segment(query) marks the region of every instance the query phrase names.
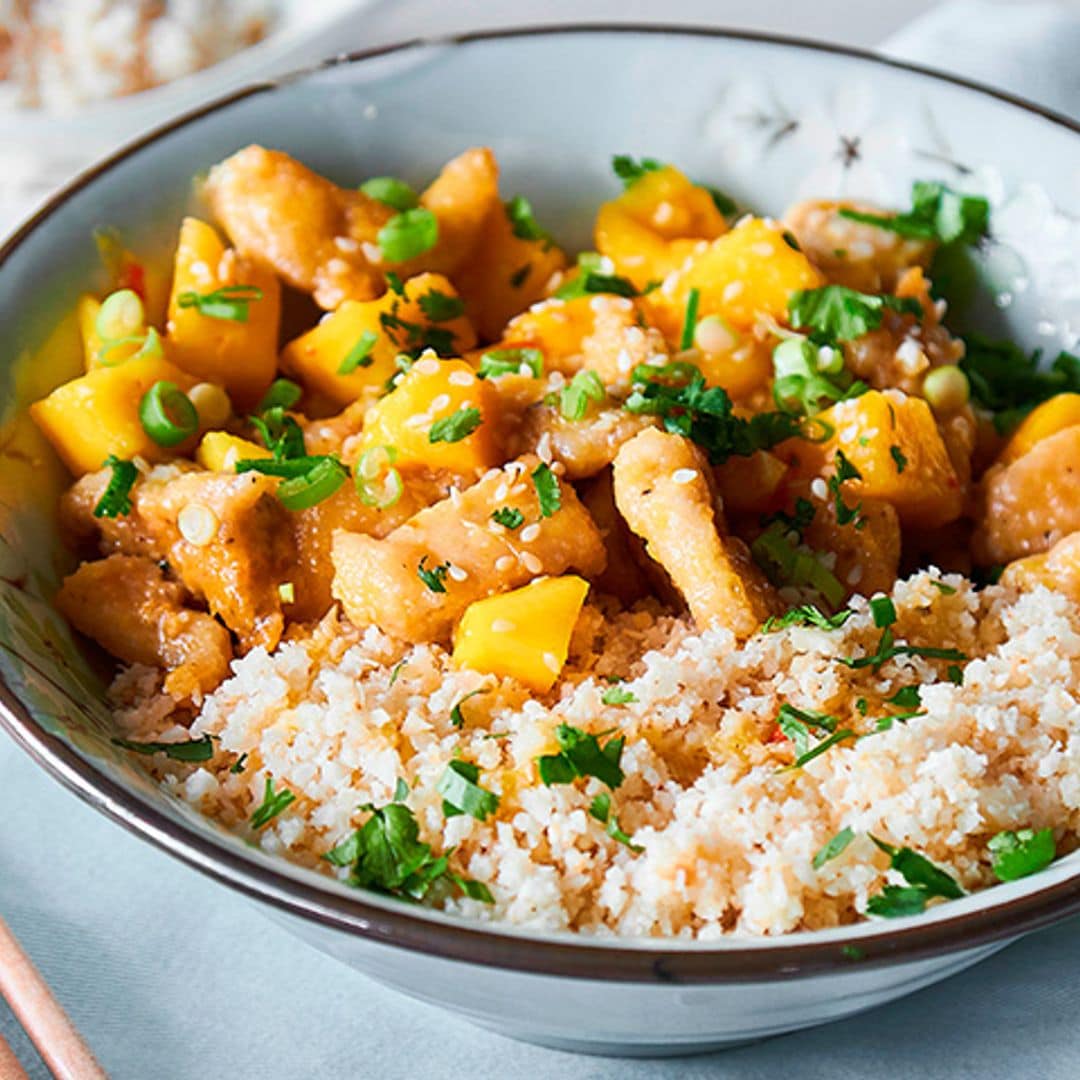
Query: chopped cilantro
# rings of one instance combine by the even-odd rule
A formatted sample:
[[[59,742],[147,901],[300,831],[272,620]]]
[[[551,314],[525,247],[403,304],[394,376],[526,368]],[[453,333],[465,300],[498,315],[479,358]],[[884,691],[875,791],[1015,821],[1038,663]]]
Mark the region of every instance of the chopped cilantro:
[[[464,301],[455,296],[450,296],[438,290],[432,289],[418,299],[419,305],[424,315],[433,323],[445,322],[458,318],[464,314],[465,308]]]
[[[114,744],[130,751],[144,755],[162,753],[172,760],[191,763],[209,761],[213,756],[213,744],[210,734],[205,734],[199,738],[174,742],[149,741],[145,742],[115,738],[111,740]]]
[[[593,294],[610,294],[630,298],[637,296],[639,292],[629,279],[616,274],[607,274],[581,268],[575,276],[558,288],[554,294],[554,298],[567,300]]]
[[[561,508],[562,500],[559,480],[549,466],[542,462],[531,472],[531,477],[538,499],[541,517],[547,518],[552,516]]]
[[[295,794],[286,788],[275,792],[273,778],[267,775],[265,783],[264,793],[262,802],[251,815],[250,824],[257,831],[263,828],[297,799]]]
[[[992,855],[992,869],[998,879],[1005,882],[1017,880],[1045,869],[1055,859],[1056,847],[1053,829],[1047,828],[1037,831],[1027,829],[999,832],[989,840],[988,847]]]
[[[893,704],[904,709],[911,709],[921,707],[921,694],[920,687],[916,686],[908,686],[900,689],[891,697],[886,699],[886,703]]]
[[[666,430],[689,438],[705,450],[712,464],[721,464],[732,456],[750,456],[758,449],[767,449],[788,438],[800,434],[800,424],[795,418],[779,412],[759,413],[748,419],[735,415],[729,395],[720,387],[706,387],[704,376],[691,364],[674,362],[662,366],[638,365],[632,372],[633,389],[625,403],[625,408],[632,413],[654,415],[661,418]]]
[[[791,608],[783,616],[770,616],[761,627],[763,633],[773,632],[792,626],[813,626],[827,630],[839,629],[854,612],[850,609],[843,609],[833,615],[826,615],[816,605],[808,604]]]
[[[540,378],[543,373],[543,352],[535,348],[509,348],[486,351],[481,355],[479,373],[480,378],[492,378],[504,375],[521,373],[523,367],[535,378]]]
[[[908,460],[898,445],[890,445],[890,454],[896,466],[898,474],[902,474],[907,466]]]
[[[248,757],[248,753],[246,752],[240,755],[232,765],[228,771],[232,774],[241,774],[245,769]]]
[[[906,887],[887,884],[880,893],[870,897],[867,906],[867,913],[886,917],[894,917],[921,913],[931,898],[959,899],[965,893],[952,876],[921,855],[907,847],[897,848],[871,835],[871,840],[890,857],[890,868],[899,872],[907,883]]]
[[[512,228],[513,235],[520,239],[550,244],[551,240],[550,234],[540,226],[535,217],[533,209],[529,200],[518,194],[505,203],[505,211]]]
[[[613,156],[611,163],[613,170],[618,178],[623,182],[624,188],[627,188],[649,172],[656,171],[664,168],[664,164],[656,159],[648,157],[644,157],[638,160],[629,155],[622,154]]]
[[[880,326],[886,309],[921,317],[923,312],[920,302],[912,297],[899,297],[889,294],[867,294],[839,285],[829,285],[817,289],[799,290],[792,294],[789,301],[790,324],[797,329],[807,328],[812,340],[820,344],[831,344],[855,339]]]
[[[626,846],[635,853],[640,853],[644,851],[644,847],[634,843],[630,837],[619,827],[617,818],[611,811],[611,797],[606,793],[601,793],[592,800],[589,809],[589,814],[597,820],[604,824],[607,835]]]
[[[793,743],[797,755],[802,756],[811,748],[811,728],[832,732],[836,729],[837,718],[829,714],[807,709],[799,709],[785,702],[780,708],[777,720],[780,731]]]
[[[833,494],[836,518],[838,525],[853,525],[857,529],[861,529],[865,524],[866,519],[862,516],[862,502],[857,503],[854,507],[846,505],[840,485],[849,480],[862,480],[862,474],[850,461],[841,450],[837,450],[835,456],[835,474],[828,480],[828,489]]]
[[[428,437],[429,443],[434,444],[439,442],[454,443],[462,440],[474,432],[484,422],[480,409],[474,406],[460,408],[453,413],[434,422],[429,430]]]
[[[963,670],[957,665],[949,665],[946,670],[946,674],[948,681],[955,685],[959,686],[963,685],[964,677]]]
[[[130,493],[138,477],[138,468],[133,462],[120,459],[111,453],[104,461],[103,466],[112,470],[107,486],[93,510],[93,517],[114,518],[132,513]]]
[[[729,218],[735,215],[738,211],[738,205],[734,199],[721,190],[709,185],[701,185],[709,194],[716,208],[725,218]]]
[[[446,593],[446,588],[444,582],[449,571],[449,563],[445,562],[429,569],[424,566],[428,556],[424,555],[420,560],[417,567],[417,575],[430,591],[437,593]]]
[[[634,703],[638,700],[633,692],[620,685],[612,685],[605,690],[602,696],[602,702],[607,705],[620,705]]]
[[[480,688],[466,694],[457,701],[452,708],[450,714],[451,725],[456,728],[460,728],[464,725],[465,719],[462,710],[462,705],[471,698],[486,693],[486,688]]]
[[[443,796],[443,811],[446,818],[466,814],[482,822],[498,811],[499,796],[478,785],[480,770],[476,764],[455,758],[448,765],[435,789]]]
[[[580,777],[595,777],[612,789],[618,788],[625,777],[619,763],[625,741],[624,737],[612,738],[601,748],[598,736],[584,732],[573,726],[563,723],[556,728],[555,736],[560,749],[558,754],[541,756],[537,760],[540,779],[547,786],[558,783],[569,783]]]
[[[377,342],[377,335],[369,330],[365,330],[357,341],[346,355],[337,369],[337,374],[342,375],[350,374],[360,367],[368,367],[373,363],[372,351]]]
[[[828,862],[837,857],[847,848],[854,838],[855,832],[849,827],[845,827],[831,838],[813,857],[812,864],[814,869],[819,870]]]
[[[385,274],[385,279],[389,290],[401,297],[405,297],[405,289],[403,281],[396,272],[388,270]]]
[[[841,217],[889,230],[905,237],[936,240],[944,244],[973,244],[987,233],[989,222],[989,203],[985,198],[958,192],[939,182],[917,181],[912,186],[912,209],[899,214],[883,215],[848,209],[839,210]]]
[[[523,513],[518,509],[513,507],[505,506],[497,509],[491,513],[491,519],[500,525],[511,530],[515,530],[523,524],[525,519]]]

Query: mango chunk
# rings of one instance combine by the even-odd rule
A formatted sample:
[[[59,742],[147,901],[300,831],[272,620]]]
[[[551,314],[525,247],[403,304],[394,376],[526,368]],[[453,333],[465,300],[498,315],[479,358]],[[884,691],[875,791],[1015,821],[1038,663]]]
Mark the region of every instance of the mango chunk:
[[[204,222],[186,217],[181,227],[168,310],[167,348],[170,360],[198,379],[224,385],[239,409],[254,408],[276,375],[277,347],[280,317],[280,286],[274,274],[264,264],[248,259],[227,248],[216,231]],[[261,298],[249,301],[246,321],[215,317],[201,312],[197,306],[181,307],[180,298],[188,293],[204,295],[239,284],[261,290]]]
[[[96,322],[102,304],[94,297],[88,294],[80,295],[77,305],[77,319],[83,346],[84,358],[84,370],[88,372],[101,365],[99,359],[99,353],[102,343],[96,329]]]
[[[211,431],[204,435],[196,451],[195,458],[198,464],[208,471],[233,473],[237,461],[270,458],[272,454],[266,448],[241,437],[222,431]]]
[[[45,398],[31,405],[30,414],[71,472],[77,476],[99,469],[111,453],[124,460],[140,455],[150,461],[160,461],[174,453],[183,451],[183,446],[168,450],[156,444],[144,430],[139,418],[139,404],[144,394],[159,380],[171,381],[186,391],[194,383],[190,376],[162,358],[131,359],[115,367],[102,367],[61,385]]]
[[[644,289],[649,282],[661,280],[681,266],[700,240],[713,240],[727,231],[726,221],[706,189],[694,183],[671,165],[646,173],[633,183],[617,198],[602,205],[596,219],[595,238],[597,250],[612,259],[618,273],[630,279],[638,289]]]
[[[668,277],[661,287],[648,294],[647,300],[654,312],[656,322],[673,341],[681,331],[690,290],[695,288],[699,291],[698,319],[717,314],[737,330],[749,330],[762,314],[783,322],[787,318],[789,297],[795,290],[817,288],[826,283],[824,277],[803,254],[788,244],[781,225],[751,217],[691,256],[684,267]]]
[[[573,374],[581,367],[580,358],[583,351],[583,342],[595,330],[596,312],[592,305],[593,296],[585,296],[568,300],[552,299],[538,304],[511,320],[504,331],[503,341],[493,348],[535,347],[543,351],[545,370]]]
[[[405,281],[402,295],[392,289],[373,301],[346,300],[316,326],[285,346],[280,359],[283,370],[299,379],[308,389],[342,408],[356,400],[368,389],[381,387],[396,373],[395,358],[399,353],[429,346],[441,353],[459,353],[474,347],[477,338],[469,320],[461,314],[458,293],[443,275],[424,273]]]
[[[833,434],[825,442],[813,443],[800,439],[783,443],[773,451],[793,466],[791,487],[802,494],[813,479],[834,472],[837,451],[841,451],[861,475],[861,480],[847,480],[844,485],[845,499],[852,504],[861,496],[891,502],[904,525],[933,528],[954,520],[960,515],[965,495],[931,410],[923,399],[907,396],[899,391],[870,391],[819,413],[817,419]]]
[[[1066,428],[1080,423],[1080,393],[1063,393],[1054,396],[1036,407],[1020,424],[1011,435],[997,458],[999,464],[1007,465],[1019,459],[1040,441]]]
[[[455,279],[466,302],[468,314],[482,338],[489,341],[498,339],[509,319],[540,299],[551,276],[566,266],[566,256],[550,238],[530,239],[519,224],[516,230],[507,205],[498,204],[489,211],[481,230],[480,241],[471,259],[457,272]]]
[[[367,415],[358,453],[380,444],[396,448],[396,466],[423,466],[465,474],[495,465],[501,460],[495,430],[496,397],[490,386],[478,378],[470,365],[462,360],[441,360],[428,356],[416,362],[394,390],[378,402]]]
[[[571,636],[589,588],[588,582],[574,575],[537,580],[521,588],[474,602],[465,610],[454,636],[453,661],[455,665],[494,675],[516,679],[538,693],[548,691],[558,678],[567,658]]]

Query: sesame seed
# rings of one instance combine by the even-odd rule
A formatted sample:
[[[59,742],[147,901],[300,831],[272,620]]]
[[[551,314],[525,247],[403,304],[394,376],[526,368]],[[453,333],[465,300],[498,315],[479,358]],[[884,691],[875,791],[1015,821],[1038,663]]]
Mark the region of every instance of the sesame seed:
[[[848,245],[849,253],[854,257],[860,259],[867,259],[872,257],[874,253],[874,248],[868,241],[862,240],[856,240]]]
[[[441,412],[450,406],[451,402],[451,397],[447,394],[443,393],[436,396],[431,402],[430,409],[431,413],[437,413]]]
[[[855,585],[862,579],[863,573],[863,568],[861,564],[856,564],[847,575],[848,584]]]
[[[859,429],[857,425],[851,424],[840,431],[839,436],[840,441],[846,443],[854,442],[858,437],[859,433]]]
[[[500,618],[494,620],[491,624],[491,631],[497,633],[513,633],[517,628],[515,623],[506,619]]]
[[[215,537],[219,524],[218,518],[210,508],[200,503],[194,502],[185,505],[180,511],[177,518],[177,526],[184,539],[197,546],[205,546]]]
[[[519,557],[521,563],[530,574],[539,574],[543,568],[543,564],[537,556],[530,552],[522,552]]]
[[[767,242],[762,241],[756,243],[751,246],[752,253],[763,258],[768,258],[773,256],[776,252],[774,245]]]
[[[545,652],[542,658],[545,666],[554,673],[559,673],[562,666],[557,657],[552,652]]]
[[[828,489],[826,481],[823,478],[819,477],[814,479],[810,486],[811,493],[820,500],[824,500],[827,497]]]
[[[550,464],[553,459],[552,438],[550,432],[544,432],[537,441],[536,453],[545,463]]]
[[[351,237],[339,236],[334,238],[334,243],[338,250],[347,253],[352,254],[357,253],[360,249],[360,245],[358,241]]]
[[[511,569],[515,566],[517,561],[513,555],[503,555],[498,558],[495,563],[495,568],[499,573],[504,573]]]
[[[448,382],[452,385],[463,387],[471,386],[476,381],[475,376],[468,372],[461,370],[455,370],[448,376]]]
[[[367,241],[362,241],[360,247],[363,255],[367,262],[373,265],[377,265],[381,263],[382,259],[382,252],[378,245]]]
[[[429,357],[421,360],[413,365],[413,370],[427,376],[438,374],[440,368],[440,364],[438,360]]]
[[[743,292],[745,286],[742,281],[733,281],[724,287],[722,294],[722,300],[726,302],[733,300]]]
[[[626,349],[622,349],[618,354],[616,360],[616,364],[617,368],[620,373],[628,373],[631,369],[633,365],[633,360],[630,354]]]
[[[448,576],[453,580],[457,582],[465,581],[469,576],[467,571],[451,563],[452,564],[448,564]]]
[[[496,501],[501,501],[505,499],[508,493],[508,486],[506,481],[502,481],[496,489],[494,493],[494,497]]]
[[[694,481],[699,475],[697,469],[685,468],[678,468],[672,475],[672,481],[677,484],[681,485],[685,485]]]
[[[538,523],[532,523],[520,531],[520,540],[525,543],[530,543],[539,537],[541,529]]]
[[[652,215],[654,223],[659,226],[663,226],[671,221],[675,215],[675,208],[669,201],[663,201],[657,206]]]
[[[349,264],[340,258],[334,257],[329,260],[326,264],[326,270],[330,273],[336,275],[347,273],[350,268]]]

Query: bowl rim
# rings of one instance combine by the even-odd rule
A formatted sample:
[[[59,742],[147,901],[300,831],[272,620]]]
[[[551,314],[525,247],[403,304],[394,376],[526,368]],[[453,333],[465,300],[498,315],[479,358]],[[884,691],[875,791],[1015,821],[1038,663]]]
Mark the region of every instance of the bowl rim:
[[[110,778],[61,739],[42,728],[0,676],[0,725],[18,746],[59,783],[124,828],[209,877],[284,914],[385,945],[421,952],[443,959],[537,974],[603,981],[666,984],[727,984],[803,977],[925,960],[951,953],[992,947],[1080,912],[1080,870],[1044,888],[952,916],[852,924],[820,941],[811,933],[766,939],[742,938],[706,943],[677,940],[576,937],[571,933],[543,934],[450,916],[356,892],[338,893],[329,886],[276,865],[172,818],[131,789]],[[854,58],[989,96],[1080,135],[1080,123],[1049,108],[979,82],[851,46],[769,33],[707,26],[593,22],[514,27],[410,39],[337,56],[269,80],[253,83],[184,113],[128,143],[73,178],[40,207],[0,247],[0,267],[70,198],[137,152],[173,132],[251,96],[281,88],[339,66],[357,65],[394,53],[507,39],[555,37],[573,34],[652,35],[748,42]]]

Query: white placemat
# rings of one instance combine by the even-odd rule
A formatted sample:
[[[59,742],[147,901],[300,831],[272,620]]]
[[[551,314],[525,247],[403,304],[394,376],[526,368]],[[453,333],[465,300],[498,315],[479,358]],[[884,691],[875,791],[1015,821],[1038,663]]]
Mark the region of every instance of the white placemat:
[[[579,1058],[518,1044],[471,1027],[450,1015],[401,997],[306,947],[254,912],[250,904],[130,836],[63,791],[0,735],[0,909],[114,1080],[285,1080],[496,1078],[622,1080],[714,1077],[852,1080],[921,1076],[968,1080],[1062,1079],[1080,1076],[1080,1030],[1074,1018],[1075,979],[1080,967],[1080,919],[1032,936],[969,972],[874,1013],[762,1044],[701,1058],[637,1062]],[[382,7],[359,21],[340,48],[360,47],[423,33],[542,21],[664,20],[749,26],[871,44],[932,5],[924,0],[892,5],[836,0],[794,5],[784,0],[735,0],[726,4],[670,0],[659,13],[654,4],[480,0],[454,5],[419,0]],[[926,16],[895,38],[891,52],[1000,83],[1079,115],[1080,8],[1073,5],[999,5],[960,0]],[[0,1034],[12,1044],[34,1080],[49,1076],[12,1017],[0,1002]]]

